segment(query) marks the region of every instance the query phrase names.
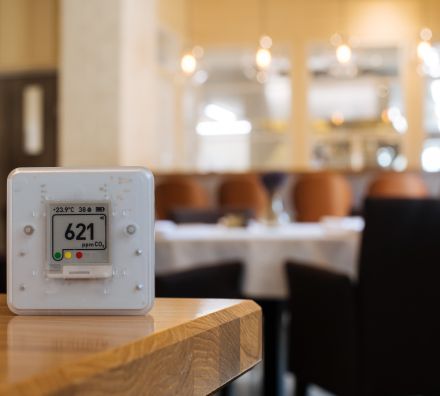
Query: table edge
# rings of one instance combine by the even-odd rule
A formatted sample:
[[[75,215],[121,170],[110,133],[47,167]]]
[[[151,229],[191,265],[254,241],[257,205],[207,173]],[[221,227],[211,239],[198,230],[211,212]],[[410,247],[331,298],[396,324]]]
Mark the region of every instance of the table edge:
[[[69,362],[29,377],[22,381],[0,384],[0,394],[40,395],[63,391],[70,387],[85,383],[92,378],[116,368],[126,366],[135,361],[168,347],[207,331],[211,331],[216,328],[237,319],[243,319],[256,315],[259,319],[259,326],[262,327],[262,312],[260,306],[252,300],[235,300],[236,304],[209,313],[173,327],[163,329],[150,335],[132,342],[90,355],[84,356],[73,362]],[[234,378],[260,362],[262,358],[261,346],[258,357],[253,364],[240,370]],[[171,337],[171,333],[185,334],[177,338]],[[259,334],[261,344],[261,330]]]

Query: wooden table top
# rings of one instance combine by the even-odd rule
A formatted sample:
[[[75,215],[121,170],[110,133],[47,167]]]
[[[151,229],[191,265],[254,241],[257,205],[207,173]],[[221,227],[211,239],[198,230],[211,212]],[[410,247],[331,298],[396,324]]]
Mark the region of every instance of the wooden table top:
[[[250,300],[157,299],[154,308],[147,316],[38,316],[16,316],[7,309],[5,296],[0,294],[0,394],[14,395],[69,394],[105,395],[112,394],[135,395],[200,395],[209,394],[258,363],[261,359],[262,341],[262,319],[260,307]]]

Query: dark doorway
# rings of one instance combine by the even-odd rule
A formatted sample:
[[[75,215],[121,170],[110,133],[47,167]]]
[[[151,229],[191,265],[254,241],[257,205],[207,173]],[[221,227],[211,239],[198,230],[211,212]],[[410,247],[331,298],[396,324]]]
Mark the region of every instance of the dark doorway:
[[[0,255],[5,254],[6,242],[6,180],[10,171],[17,167],[56,166],[57,144],[57,76],[55,71],[39,72],[0,74]]]

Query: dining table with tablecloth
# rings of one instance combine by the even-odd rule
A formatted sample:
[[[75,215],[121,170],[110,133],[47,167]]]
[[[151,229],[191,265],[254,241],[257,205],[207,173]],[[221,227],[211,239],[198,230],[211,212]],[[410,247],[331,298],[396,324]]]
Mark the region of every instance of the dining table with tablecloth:
[[[243,293],[246,297],[259,298],[286,299],[288,295],[287,281],[284,275],[284,265],[287,260],[293,260],[345,274],[354,280],[357,275],[357,259],[363,222],[358,218],[347,218],[339,220],[333,219],[316,223],[292,223],[274,226],[257,223],[253,223],[245,227],[230,227],[214,224],[182,224],[178,225],[168,222],[156,222],[156,273],[161,274],[170,273],[231,260],[241,260],[245,266],[243,285]]]

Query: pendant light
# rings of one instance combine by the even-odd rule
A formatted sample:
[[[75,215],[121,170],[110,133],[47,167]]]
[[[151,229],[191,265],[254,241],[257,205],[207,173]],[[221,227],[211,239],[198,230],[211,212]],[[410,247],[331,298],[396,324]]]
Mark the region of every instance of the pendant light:
[[[270,50],[272,46],[272,38],[266,34],[266,23],[265,25],[267,11],[266,6],[265,0],[260,0],[260,5],[259,9],[260,13],[260,19],[259,24],[261,36],[259,40],[259,46],[255,56],[255,60],[257,68],[261,71],[266,71],[270,67],[272,60],[272,55]]]
[[[272,55],[270,50],[271,44],[268,47],[267,42],[272,42],[272,41],[269,36],[262,36],[260,39],[259,43],[259,47],[256,53],[256,63],[257,67],[261,70],[267,70],[269,67],[271,63],[272,59]]]
[[[346,43],[342,43],[337,47],[336,52],[336,57],[339,63],[344,64],[349,63],[351,59],[352,55],[352,51],[350,46]]]
[[[198,61],[203,55],[203,48],[199,46],[195,46],[183,52],[180,63],[181,70],[185,75],[189,76],[193,75],[196,70],[198,65]],[[185,42],[191,41],[191,11],[187,4],[186,21],[186,35]],[[186,47],[189,48],[188,44]]]
[[[344,38],[341,34],[336,33],[331,37],[330,41],[333,46],[336,47],[335,53],[337,61],[341,64],[347,64],[351,61],[352,57],[352,50],[348,40]],[[344,30],[346,20],[345,15],[345,6],[342,5],[342,0],[339,0],[339,14],[340,16],[338,29]]]
[[[423,27],[419,33],[419,41],[417,47],[417,55],[420,61],[425,62],[428,57],[431,51],[432,46],[431,42],[432,36],[432,30],[428,27]],[[427,9],[428,19],[431,13],[430,1],[427,5]],[[424,11],[422,8],[422,12]]]
[[[187,75],[192,75],[195,71],[197,67],[197,61],[195,57],[192,53],[193,52],[187,52],[185,53],[184,53],[181,59],[180,65],[183,72]]]
[[[430,51],[432,46],[431,43],[432,33],[430,29],[426,27],[422,29],[421,30],[419,36],[420,36],[420,40],[417,46],[417,55],[420,60],[423,61],[426,59]]]

